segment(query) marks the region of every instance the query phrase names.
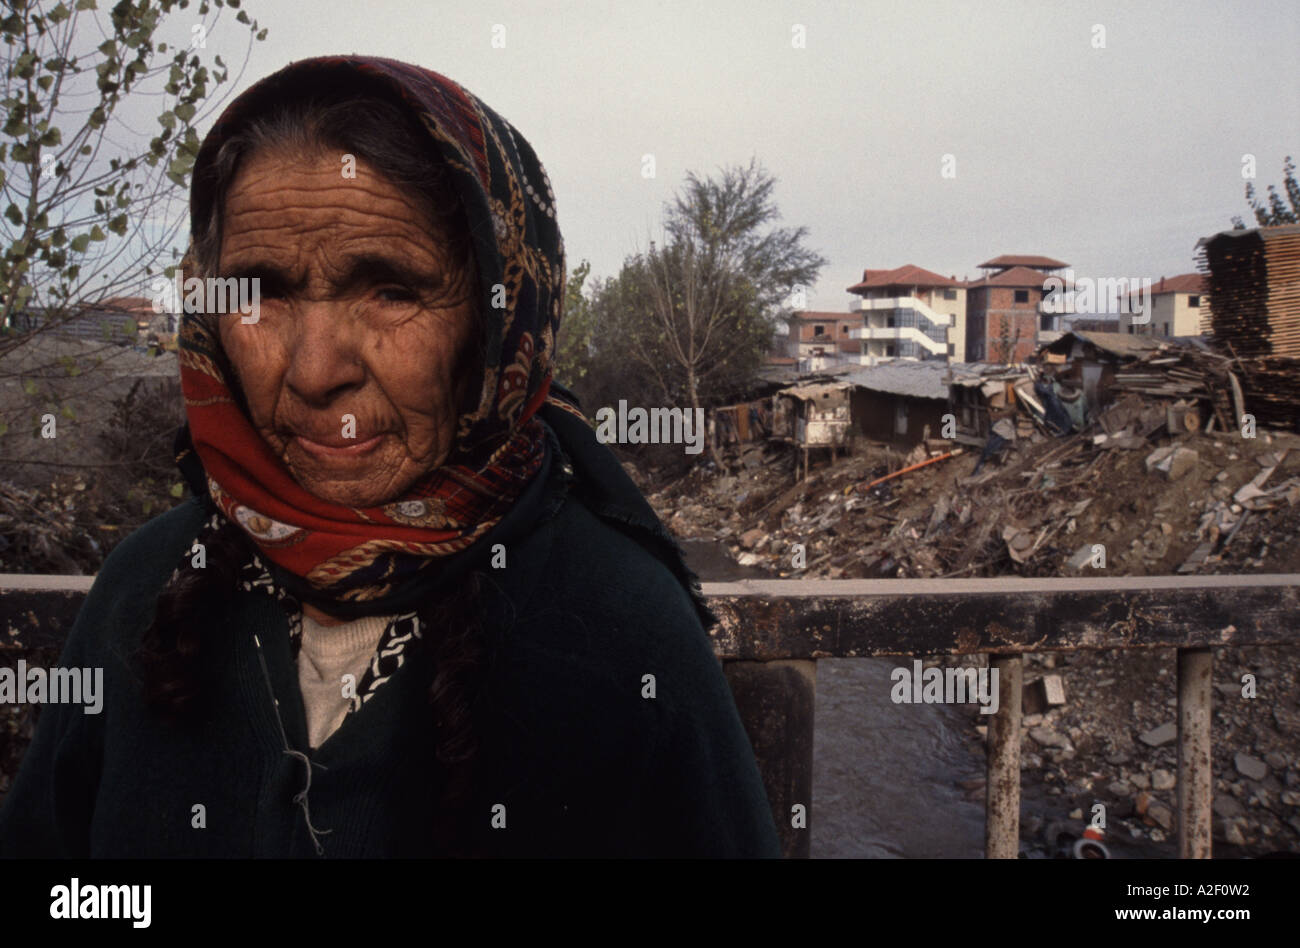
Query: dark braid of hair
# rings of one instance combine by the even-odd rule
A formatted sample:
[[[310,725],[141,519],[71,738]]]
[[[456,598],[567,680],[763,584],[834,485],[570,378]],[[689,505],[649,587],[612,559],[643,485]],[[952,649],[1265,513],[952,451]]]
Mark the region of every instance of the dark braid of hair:
[[[226,521],[214,532],[202,531],[199,539],[205,547],[203,568],[195,568],[188,553],[176,574],[159,595],[153,620],[142,636],[135,657],[141,676],[147,705],[154,710],[176,719],[188,716],[202,704],[201,672],[204,667],[205,645],[222,632],[221,619],[240,568],[249,558],[250,552],[241,530],[233,523]]]
[[[435,809],[433,838],[438,852],[445,855],[475,855],[467,841],[470,822],[462,813],[473,792],[474,762],[480,745],[472,708],[487,668],[488,650],[479,606],[484,586],[482,571],[472,570],[445,595],[434,598],[417,610],[422,629],[421,646],[431,658],[434,671],[427,695],[436,730],[433,753],[445,771],[445,782]],[[134,655],[142,678],[146,703],[157,712],[174,720],[188,720],[204,703],[202,674],[206,649],[217,637],[231,634],[224,618],[240,570],[252,554],[242,529],[225,519],[216,531],[204,534],[206,567],[196,569],[188,558],[159,596],[154,618]]]
[[[435,755],[447,775],[435,818],[434,841],[440,851],[448,855],[469,856],[474,854],[467,840],[472,821],[465,818],[463,812],[472,795],[475,765],[479,748],[478,717],[474,712],[474,701],[480,694],[482,680],[489,664],[488,639],[482,624],[482,611],[474,606],[482,600],[484,578],[481,571],[472,570],[448,597],[431,602],[427,613],[421,609],[420,620],[424,628],[423,645],[431,655],[434,673],[427,693],[437,732]]]

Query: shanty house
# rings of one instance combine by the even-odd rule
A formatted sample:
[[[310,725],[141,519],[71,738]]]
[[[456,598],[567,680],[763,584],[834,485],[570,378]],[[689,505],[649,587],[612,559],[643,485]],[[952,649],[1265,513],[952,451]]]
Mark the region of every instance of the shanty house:
[[[968,444],[983,445],[992,432],[993,425],[1003,418],[1014,417],[1018,386],[1028,378],[1025,368],[1021,366],[1006,367],[990,364],[978,363],[951,366],[947,379],[949,387],[949,408],[954,416],[956,431],[952,440]]]
[[[1138,359],[1161,346],[1157,340],[1142,336],[1108,332],[1067,331],[1056,341],[1042,347],[1037,354],[1040,364],[1052,367],[1051,374],[1054,380],[1081,390],[1091,414],[1112,402],[1111,389],[1117,367],[1121,364]]]
[[[778,392],[773,396],[772,437],[778,440],[789,441],[800,447],[836,447],[846,445],[850,424],[849,384],[834,382],[789,387]]]
[[[948,412],[948,384],[945,379],[949,364],[935,360],[917,361],[897,360],[858,370],[845,376],[845,381],[852,384],[851,413],[857,430],[872,440],[912,445],[927,437],[939,437],[944,414]]]

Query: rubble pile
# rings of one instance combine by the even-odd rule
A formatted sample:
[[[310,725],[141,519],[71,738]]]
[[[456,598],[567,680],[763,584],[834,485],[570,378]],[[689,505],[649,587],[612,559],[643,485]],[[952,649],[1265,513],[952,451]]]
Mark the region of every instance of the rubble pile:
[[[1117,855],[1177,855],[1177,749],[1175,665],[1170,650],[1152,652],[1037,653],[1026,656],[1021,755],[1022,795],[1031,802],[1022,821],[1022,839],[1027,855],[1058,856],[1061,838],[1077,839],[1094,819],[1094,806],[1105,806],[1105,838]],[[1300,754],[1296,745],[1300,716],[1287,702],[1251,700],[1242,696],[1242,676],[1250,672],[1269,694],[1292,694],[1300,681],[1296,660],[1282,649],[1246,648],[1223,653],[1214,663],[1213,830],[1216,856],[1245,856],[1300,849]],[[983,800],[984,780],[962,784],[970,799]],[[972,740],[983,740],[988,721],[972,716]],[[1046,683],[1057,693],[1054,701],[1040,699]],[[1050,820],[1040,813],[1060,815]]]
[[[789,447],[759,442],[737,446],[730,472],[700,468],[647,497],[676,537],[724,545],[738,563],[776,576],[829,578],[1076,575],[1095,569],[1114,576],[1300,571],[1300,436],[1289,429],[1300,419],[1300,388],[1277,384],[1268,403],[1258,397],[1259,369],[1300,382],[1300,360],[1233,360],[1193,346],[1158,344],[1112,370],[1107,408],[1082,417],[1069,404],[1065,423],[1046,393],[1054,383],[1052,366],[1011,367],[969,379],[967,385],[991,394],[986,446],[931,438],[900,448],[859,440],[838,460],[823,455],[803,481]],[[1026,702],[1022,724],[1022,791],[1028,801],[1021,832],[1026,855],[1060,856],[1060,841],[1079,837],[1100,801],[1106,808],[1108,843],[1117,855],[1176,855],[1177,791],[1175,663],[1173,650],[1033,654],[1026,657]],[[1292,649],[1243,648],[1225,651],[1215,663],[1213,832],[1217,854],[1250,855],[1300,850],[1300,717],[1293,700],[1253,700],[1242,693],[1243,675],[1251,674],[1270,695],[1293,695],[1300,684],[1300,656]],[[969,736],[979,742],[987,720],[974,713]],[[962,664],[978,656],[930,658],[931,663]],[[983,799],[983,781],[968,781],[971,799]]]
[[[1300,546],[1294,540],[1300,515],[1300,436],[1262,431],[1254,440],[1232,433],[1168,433],[1167,409],[1128,395],[1098,417],[1098,429],[1060,438],[1016,439],[1001,458],[981,463],[977,451],[956,452],[949,444],[919,445],[907,454],[879,445],[858,445],[854,453],[792,485],[791,460],[755,445],[737,473],[717,476],[698,471],[648,499],[678,538],[724,542],[740,565],[767,568],[774,576],[827,578],[1076,575],[1080,570],[1104,568],[1115,576],[1253,570],[1284,572],[1300,569]]]

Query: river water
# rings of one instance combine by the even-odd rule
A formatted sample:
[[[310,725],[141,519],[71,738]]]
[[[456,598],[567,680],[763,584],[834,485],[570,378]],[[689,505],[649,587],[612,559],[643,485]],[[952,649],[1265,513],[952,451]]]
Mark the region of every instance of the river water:
[[[942,704],[895,704],[890,701],[890,672],[902,659],[824,659],[818,661],[814,729],[814,758],[811,855],[815,858],[876,857],[982,857],[984,817],[981,791],[975,801],[968,800],[961,783],[983,779],[984,758],[977,746],[962,737],[968,727],[964,711]],[[685,541],[688,562],[704,581],[726,581],[770,575],[764,570],[738,565],[722,544],[709,541]]]

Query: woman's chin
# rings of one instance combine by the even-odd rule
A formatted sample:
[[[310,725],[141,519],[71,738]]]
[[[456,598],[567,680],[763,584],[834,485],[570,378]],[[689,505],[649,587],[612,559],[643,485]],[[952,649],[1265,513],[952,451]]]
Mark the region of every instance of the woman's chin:
[[[398,476],[392,465],[377,463],[370,459],[333,459],[323,462],[317,458],[292,459],[288,466],[298,484],[314,496],[327,502],[353,508],[366,508],[380,506],[399,497],[412,479]]]

